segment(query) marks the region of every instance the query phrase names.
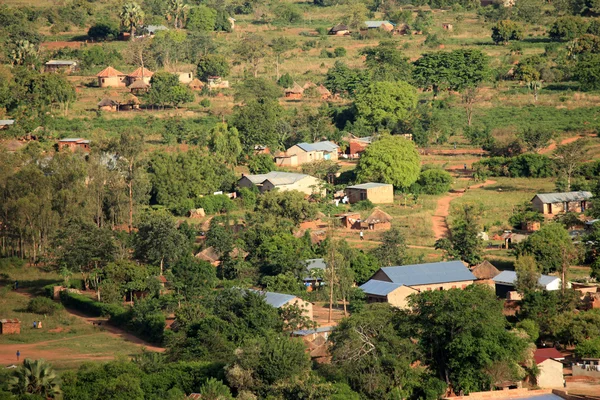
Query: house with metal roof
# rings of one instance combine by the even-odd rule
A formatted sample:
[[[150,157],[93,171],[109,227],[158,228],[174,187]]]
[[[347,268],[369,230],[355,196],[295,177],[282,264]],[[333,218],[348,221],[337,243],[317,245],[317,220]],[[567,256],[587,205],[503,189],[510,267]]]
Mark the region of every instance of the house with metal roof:
[[[508,293],[515,290],[515,284],[517,279],[517,275],[515,271],[503,271],[493,278],[496,289],[496,294],[500,297],[506,297]],[[559,276],[541,275],[538,281],[538,283],[542,289],[550,291],[561,289],[561,280]],[[569,288],[570,284],[568,284]]]
[[[410,265],[386,267],[381,268],[375,273],[371,279],[401,284],[411,287],[419,291],[432,290],[443,290],[453,288],[464,288],[472,283],[477,279],[465,265],[462,261],[449,261],[445,262],[440,262]]]
[[[369,183],[358,184],[346,187],[345,194],[348,197],[350,205],[364,200],[368,200],[375,204],[389,204],[393,203],[394,197],[394,192],[393,185],[384,183],[367,182]]]
[[[44,66],[44,72],[59,72],[59,71],[63,72],[70,73],[76,70],[78,65],[76,61],[68,60],[51,60],[46,62]]]
[[[395,26],[396,25],[391,22],[386,20],[383,20],[379,21],[365,21],[364,25],[366,29],[381,29],[389,32],[393,31],[393,30]]]
[[[65,139],[60,139],[58,143],[58,147],[59,151],[60,151],[66,148],[73,152],[75,152],[78,148],[86,152],[90,152],[90,140],[85,139],[81,138],[63,138]]]
[[[402,284],[375,280],[371,279],[359,287],[365,294],[368,303],[381,303],[386,302],[393,306],[400,308],[406,308],[408,304],[408,296],[415,293],[418,293],[418,290]]]
[[[0,120],[0,129],[8,129],[8,127],[12,126],[15,122],[15,120],[13,119],[7,119],[5,120]]]
[[[326,261],[322,258],[315,259],[308,259],[303,261],[306,271],[305,276],[303,279],[304,284],[308,291],[312,291],[314,286],[318,286],[323,279],[325,268],[326,270]]]
[[[278,154],[275,159],[277,165],[279,166],[296,167],[306,163],[323,160],[338,160],[338,154],[339,146],[333,142],[327,141],[320,141],[322,142],[310,143],[299,143],[289,148],[283,153]]]
[[[588,191],[573,191],[575,192],[553,193],[537,194],[531,201],[533,209],[549,217],[559,214],[570,212],[583,213],[590,205],[590,200],[594,195]]]
[[[306,301],[298,297],[293,295],[274,292],[262,291],[251,289],[249,290],[260,295],[264,297],[265,302],[273,307],[280,308],[288,306],[297,306],[304,311],[305,316],[313,320],[313,307],[312,303]]]
[[[325,190],[322,186],[322,181],[310,175],[277,171],[273,171],[266,174],[250,175],[243,175],[238,182],[238,186],[249,188],[257,186],[260,192],[264,192],[276,189],[283,191],[293,190],[297,190],[308,195],[315,193],[324,194]]]

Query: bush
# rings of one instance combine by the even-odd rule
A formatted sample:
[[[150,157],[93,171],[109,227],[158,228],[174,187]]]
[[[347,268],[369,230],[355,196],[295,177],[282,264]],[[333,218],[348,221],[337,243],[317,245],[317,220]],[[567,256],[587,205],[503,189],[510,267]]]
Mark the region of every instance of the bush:
[[[347,53],[346,49],[343,47],[339,47],[334,49],[334,56],[337,57],[345,57]]]
[[[203,208],[206,214],[210,214],[223,213],[233,210],[235,207],[235,203],[227,196],[222,194],[220,195],[213,195],[205,196],[196,200],[196,208]]]
[[[243,208],[249,210],[254,210],[257,200],[257,193],[254,191],[248,188],[241,188],[239,191]]]
[[[27,308],[28,311],[37,314],[52,315],[63,307],[60,304],[56,303],[48,297],[35,297],[29,301]]]
[[[366,199],[358,202],[353,205],[352,208],[353,211],[365,211],[370,210],[374,208],[374,205],[370,200]]]
[[[209,99],[205,98],[201,100],[200,103],[201,106],[206,108],[210,107],[211,103]]]
[[[451,175],[447,171],[440,169],[429,169],[422,172],[417,182],[421,187],[423,193],[434,195],[442,194],[448,192],[450,189],[451,184],[453,180]]]
[[[62,286],[62,283],[60,282],[56,282],[58,283],[53,283],[46,285],[42,288],[44,295],[45,296],[49,298],[53,298],[54,294],[54,287],[57,286]]]
[[[75,309],[89,315],[98,317],[103,316],[109,316],[111,320],[117,319],[128,311],[123,306],[115,304],[107,304],[96,301],[84,295],[73,293],[66,291],[62,291],[60,295],[61,300],[64,305]]]

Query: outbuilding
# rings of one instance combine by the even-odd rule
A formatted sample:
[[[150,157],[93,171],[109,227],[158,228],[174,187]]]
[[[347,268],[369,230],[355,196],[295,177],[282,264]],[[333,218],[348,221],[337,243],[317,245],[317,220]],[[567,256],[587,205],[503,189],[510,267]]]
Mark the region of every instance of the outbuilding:
[[[51,60],[46,62],[44,66],[44,72],[62,72],[69,73],[74,72],[77,68],[77,62],[70,60]]]
[[[368,200],[375,204],[391,204],[394,200],[394,192],[393,185],[382,183],[369,182],[352,186],[348,186],[345,190],[345,193],[349,200],[350,204],[353,204],[364,200]]]
[[[312,303],[306,301],[298,297],[293,295],[271,292],[252,290],[254,292],[259,294],[263,296],[266,303],[274,307],[279,309],[285,307],[293,306],[297,306],[303,310],[303,314],[311,320],[313,320],[313,307]]]
[[[369,230],[387,230],[391,228],[391,224],[392,218],[391,216],[380,209],[376,207],[371,214],[364,221],[365,228]]]
[[[375,280],[373,278],[359,287],[365,294],[368,303],[388,303],[395,307],[402,308],[406,308],[408,304],[408,296],[415,293],[418,293],[418,290],[409,287],[402,284]]]
[[[74,152],[78,149],[80,149],[86,152],[90,152],[90,140],[85,139],[81,138],[63,138],[65,139],[60,139],[58,143],[58,147],[59,151],[60,151],[66,148]]]
[[[536,379],[537,386],[544,389],[549,388],[558,388],[563,386],[563,381],[564,377],[563,370],[564,367],[561,361],[564,360],[564,356],[555,348],[543,348],[539,349],[536,349],[534,353],[534,360],[539,370],[539,373]]]
[[[508,293],[515,290],[515,284],[517,279],[517,275],[515,271],[503,271],[492,279],[495,284],[497,296],[504,298],[508,295]],[[561,289],[561,280],[558,276],[541,275],[538,282],[542,289],[550,291]]]
[[[329,35],[342,36],[349,35],[350,31],[348,26],[343,24],[338,24],[331,28],[328,33]]]
[[[0,334],[2,335],[15,334],[20,334],[21,327],[21,323],[19,319],[0,319]]]
[[[127,76],[127,84],[130,85],[137,81],[141,81],[147,84],[150,84],[151,77],[155,74],[153,72],[144,67],[139,67]]]
[[[582,213],[589,208],[590,200],[593,196],[591,192],[587,191],[574,191],[576,192],[553,193],[537,194],[531,201],[533,209],[547,216],[552,216],[568,212]]]
[[[286,98],[293,99],[301,99],[303,96],[304,89],[298,84],[294,82],[293,86],[290,88],[285,89],[284,93]]]

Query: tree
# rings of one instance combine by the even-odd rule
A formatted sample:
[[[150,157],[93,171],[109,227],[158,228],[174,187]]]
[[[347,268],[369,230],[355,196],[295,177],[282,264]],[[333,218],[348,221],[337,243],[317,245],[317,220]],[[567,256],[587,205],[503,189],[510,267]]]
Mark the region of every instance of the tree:
[[[275,55],[276,63],[276,79],[279,80],[281,75],[280,74],[280,67],[281,59],[285,53],[293,49],[296,45],[294,40],[283,37],[280,37],[273,39],[269,45]]]
[[[580,140],[558,146],[553,153],[553,158],[562,176],[567,179],[567,192],[571,190],[571,181],[573,176],[579,167],[586,159],[589,149],[587,146],[587,142]]]
[[[135,236],[134,241],[134,251],[135,257],[150,264],[160,266],[160,273],[163,274],[164,266],[170,267],[186,254],[190,252],[189,244],[187,240],[177,228],[171,216],[165,213],[155,212],[143,217],[141,222],[138,226],[138,231]]]
[[[349,68],[346,64],[341,61],[336,61],[333,67],[328,70],[325,79],[324,86],[334,94],[347,94],[351,96],[360,88],[367,85],[370,81],[367,75],[363,70],[353,69]]]
[[[369,47],[361,50],[361,54],[366,55],[365,63],[371,74],[374,80],[389,81],[409,81],[411,78],[411,65],[408,58],[400,50],[396,48],[396,43],[392,41],[381,41],[377,47]]]
[[[377,128],[389,127],[393,127],[398,123],[404,121],[408,117],[410,112],[416,107],[417,101],[416,89],[408,83],[401,81],[395,82],[389,82],[381,81],[372,83],[366,87],[360,89],[356,94],[354,105],[357,111],[357,118],[361,118]]]
[[[130,40],[134,40],[134,34],[137,28],[143,23],[144,13],[141,8],[138,4],[134,2],[130,2],[123,5],[119,16],[121,21],[121,25],[125,28],[129,30],[130,34]]]
[[[238,129],[245,154],[254,153],[256,145],[267,146],[272,150],[279,147],[279,129],[281,125],[281,118],[283,114],[283,108],[274,100],[251,100],[246,104],[234,107],[234,113],[231,120],[232,125]]]
[[[518,24],[510,20],[501,20],[495,24],[492,28],[492,40],[497,44],[501,44],[506,45],[512,40],[522,40],[523,34],[522,27]]]
[[[423,193],[434,195],[437,195],[445,193],[449,191],[453,180],[452,176],[445,170],[438,168],[426,169],[421,173],[417,182],[420,186]]]
[[[362,154],[356,169],[356,177],[359,182],[379,182],[391,184],[398,188],[407,188],[411,185],[418,179],[420,168],[420,157],[413,142],[402,137],[396,136],[384,135],[370,145]]]
[[[211,131],[210,149],[226,163],[230,165],[232,169],[237,165],[238,158],[242,152],[242,147],[239,136],[238,130],[234,127],[228,128],[227,123],[218,123]]]
[[[183,297],[186,301],[190,302],[199,297],[209,294],[214,288],[217,282],[217,277],[215,268],[209,263],[188,255],[180,259],[174,264],[172,269],[173,279],[173,283],[177,290]]]
[[[197,67],[197,75],[200,79],[205,80],[210,76],[218,76],[225,77],[229,74],[230,70],[230,66],[225,56],[218,54],[206,54],[201,57]]]
[[[258,76],[259,67],[262,61],[267,54],[268,45],[261,36],[254,34],[247,34],[242,39],[236,49],[236,53],[241,60],[250,64],[255,78]]]
[[[479,236],[481,229],[481,223],[482,209],[476,204],[464,204],[454,211],[455,216],[450,228],[450,237],[446,238],[438,239],[435,244],[435,248],[443,250],[446,254],[446,257],[452,259],[459,259],[466,262],[471,266],[479,264],[482,260],[483,246],[483,241]]]
[[[534,291],[541,288],[539,281],[541,275],[535,259],[535,257],[525,254],[517,258],[515,265],[515,269],[517,277],[515,284],[515,288],[522,296],[530,291]]]
[[[263,194],[258,200],[255,211],[261,214],[269,214],[284,218],[288,218],[298,223],[315,218],[317,211],[317,206],[305,199],[304,193],[294,190],[288,191],[270,191]]]
[[[551,141],[555,135],[552,131],[545,129],[528,127],[518,134],[518,136],[525,144],[528,150],[537,153],[541,150],[549,146]]]
[[[247,78],[240,84],[236,88],[234,100],[246,103],[248,103],[253,100],[259,101],[276,101],[282,94],[282,89],[274,81],[263,78]]]
[[[585,54],[578,59],[573,71],[573,76],[580,83],[582,90],[596,90],[600,88],[600,54]]]
[[[168,0],[167,11],[167,16],[169,20],[172,19],[174,20],[174,25],[175,29],[181,28],[180,22],[183,18],[184,13],[188,6],[184,4],[183,0]]]
[[[552,40],[559,41],[568,41],[573,40],[583,35],[586,31],[588,26],[583,18],[576,16],[562,16],[564,17],[557,18],[553,24],[549,32],[549,35]]]
[[[382,237],[382,242],[373,252],[373,254],[378,261],[380,266],[385,267],[403,265],[406,255],[407,248],[405,242],[404,236],[399,228],[394,227],[384,233]]]
[[[210,32],[214,31],[216,21],[217,11],[202,4],[202,5],[195,7],[190,8],[187,18],[186,23],[186,27],[188,30]]]
[[[89,28],[87,35],[92,41],[100,41],[113,40],[119,35],[118,27],[113,25],[112,23],[99,22]]]
[[[544,6],[543,1],[539,0],[525,0],[515,4],[515,9],[517,17],[521,20],[527,23],[536,23],[542,17],[543,7]]]
[[[575,349],[575,355],[579,358],[600,358],[600,338],[596,337],[596,338],[589,339],[579,343]]]
[[[249,158],[248,165],[249,170],[253,174],[265,174],[272,171],[276,169],[276,166],[271,155],[267,154],[257,154]]]
[[[11,392],[17,395],[23,396],[30,395],[39,396],[46,399],[57,398],[62,398],[62,392],[60,386],[60,381],[52,366],[48,363],[41,359],[37,360],[25,359],[22,365],[14,371],[8,383],[8,387]]]
[[[519,366],[528,356],[528,341],[506,330],[506,319],[502,312],[502,302],[497,299],[493,290],[483,285],[471,285],[463,290],[456,289],[437,291],[426,291],[410,298],[409,305],[412,310],[413,331],[411,337],[419,337],[419,346],[423,355],[421,361],[426,363],[436,374],[438,378],[451,385],[455,392],[487,391],[503,381],[510,380],[521,380],[525,374]]]
[[[172,104],[176,106],[181,103],[193,101],[193,95],[189,88],[181,86],[177,75],[166,72],[157,72],[152,77],[150,81],[151,87],[148,92],[148,99],[151,104],[159,105],[163,107],[167,104]]]
[[[566,251],[570,253],[574,250],[574,246],[568,232],[561,223],[546,223],[540,230],[535,232],[525,240],[517,245],[516,252],[519,256],[528,254],[534,257],[538,265],[541,266],[543,273],[547,273],[562,270],[563,260],[563,252]]]
[[[34,65],[37,61],[38,54],[39,50],[39,46],[25,39],[17,40],[14,45],[9,57],[13,65]]]
[[[200,394],[203,399],[210,400],[228,400],[233,398],[230,389],[221,381],[214,378],[209,378],[206,382],[200,389]]]
[[[347,11],[345,15],[342,19],[344,23],[348,25],[351,30],[357,30],[364,26],[364,22],[368,11],[364,3],[360,2],[356,2],[358,3],[353,3],[347,7]]]

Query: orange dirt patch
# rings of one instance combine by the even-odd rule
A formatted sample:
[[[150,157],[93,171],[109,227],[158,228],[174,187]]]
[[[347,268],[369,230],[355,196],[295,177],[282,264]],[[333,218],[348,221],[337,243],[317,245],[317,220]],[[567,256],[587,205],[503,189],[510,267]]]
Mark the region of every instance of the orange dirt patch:
[[[43,42],[40,46],[44,49],[53,50],[67,47],[65,48],[79,49],[86,42],[79,42],[56,41],[52,42]]]
[[[48,330],[48,332],[53,333],[63,333],[61,332],[67,333],[71,330],[69,329],[65,329],[61,327],[59,327],[54,329]]]
[[[576,141],[585,137],[584,135],[579,135],[577,136],[571,137],[563,140],[559,143],[562,145],[568,144]],[[546,154],[551,152],[556,149],[558,143],[554,142],[553,142],[546,148],[539,151],[539,154]]]

